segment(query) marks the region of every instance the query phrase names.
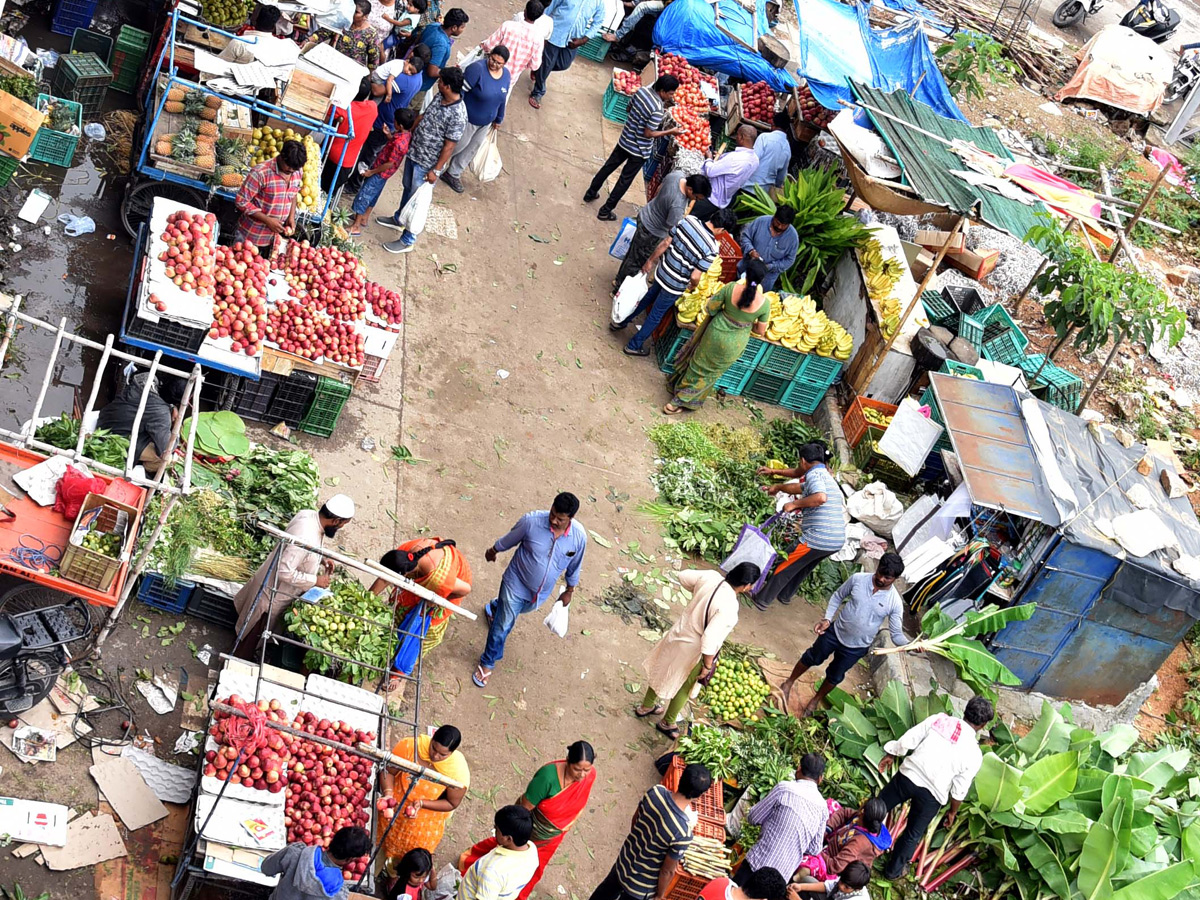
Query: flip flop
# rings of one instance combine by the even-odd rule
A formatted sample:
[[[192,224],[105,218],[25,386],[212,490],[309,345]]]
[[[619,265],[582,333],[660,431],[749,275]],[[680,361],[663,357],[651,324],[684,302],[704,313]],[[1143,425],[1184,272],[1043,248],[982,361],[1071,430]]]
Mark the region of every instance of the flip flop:
[[[363,233],[361,228],[356,230],[352,230],[348,231],[348,235],[353,236],[359,236]]]
[[[484,672],[482,666],[477,665],[476,669],[472,676],[472,682],[478,687],[482,689],[486,688],[488,679],[490,678],[491,672]]]
[[[665,725],[660,720],[655,727],[660,733],[674,740],[678,740],[681,734],[681,729],[675,725]]]
[[[530,96],[529,101],[530,106],[537,110],[541,108],[540,102],[537,98]]]
[[[666,710],[661,704],[657,704],[649,710],[641,711],[644,707],[636,707],[634,711],[636,717],[640,719],[655,715],[660,715]]]
[[[668,402],[662,409],[662,412],[666,415],[677,415],[683,411],[682,407],[675,406]]]

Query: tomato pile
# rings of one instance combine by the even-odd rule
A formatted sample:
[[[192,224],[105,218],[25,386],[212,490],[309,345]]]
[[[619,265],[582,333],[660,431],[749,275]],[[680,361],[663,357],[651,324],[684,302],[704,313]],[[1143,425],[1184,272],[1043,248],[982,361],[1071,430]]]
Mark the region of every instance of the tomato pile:
[[[797,93],[799,98],[801,115],[804,120],[820,128],[825,128],[837,114],[836,112],[825,108],[819,103],[806,84],[798,86]]]
[[[682,85],[676,92],[674,98],[675,107],[687,107],[701,114],[707,114],[711,108],[709,100],[703,96],[697,84]]]
[[[701,116],[692,108],[685,106],[674,106],[670,111],[671,116],[675,123],[683,128],[683,132],[674,136],[675,141],[683,148],[703,153],[709,149],[711,144],[711,130],[707,118]]]
[[[740,95],[743,113],[746,118],[766,123],[772,123],[775,109],[775,94],[765,82],[756,82],[744,85],[740,89]]]
[[[314,308],[312,304],[292,299],[281,303],[266,314],[265,335],[283,350],[311,360],[322,358],[353,367],[362,366],[364,358],[364,339],[352,322],[334,320],[329,314]]]
[[[386,320],[389,325],[397,325],[402,323],[402,295],[395,291],[391,290],[373,282],[368,282],[365,287],[366,299],[374,315]]]
[[[158,260],[165,263],[165,275],[184,292],[194,292],[199,296],[213,296],[214,231],[217,217],[211,213],[189,213],[183,209],[168,215],[166,227],[161,237],[168,247],[158,255]]]
[[[248,243],[237,242],[231,247],[220,246],[216,248],[214,273],[215,293],[213,308],[213,321],[208,336],[213,339],[232,337],[231,351],[252,356],[261,350],[266,320],[265,297],[269,263],[259,255],[257,247]]]
[[[614,69],[613,78],[613,87],[615,91],[622,94],[631,95],[635,94],[642,86],[640,75],[634,72],[620,69]]]

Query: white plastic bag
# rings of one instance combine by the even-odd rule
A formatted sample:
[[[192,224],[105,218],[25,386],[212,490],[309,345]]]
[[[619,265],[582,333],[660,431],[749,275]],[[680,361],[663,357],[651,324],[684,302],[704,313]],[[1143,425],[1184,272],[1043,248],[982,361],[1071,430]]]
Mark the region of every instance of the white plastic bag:
[[[496,180],[501,173],[503,164],[499,151],[496,130],[489,127],[489,132],[475,154],[469,165],[470,170],[480,183],[486,183]]]
[[[611,316],[611,321],[615,324],[621,323],[631,315],[639,302],[649,289],[647,276],[640,271],[628,277],[621,284],[613,301]]]
[[[433,185],[424,179],[401,211],[397,223],[414,235],[421,234],[425,226],[428,212],[432,199]]]
[[[560,592],[559,599],[555,601],[544,620],[546,627],[558,637],[565,638],[569,625],[569,608],[562,603]]]
[[[889,536],[904,514],[904,507],[895,494],[880,482],[874,482],[849,497],[846,502],[846,510],[852,518],[864,524],[878,535]]]
[[[459,873],[452,863],[447,863],[439,871],[436,878],[427,882],[421,891],[421,900],[452,900],[456,896],[459,877]]]

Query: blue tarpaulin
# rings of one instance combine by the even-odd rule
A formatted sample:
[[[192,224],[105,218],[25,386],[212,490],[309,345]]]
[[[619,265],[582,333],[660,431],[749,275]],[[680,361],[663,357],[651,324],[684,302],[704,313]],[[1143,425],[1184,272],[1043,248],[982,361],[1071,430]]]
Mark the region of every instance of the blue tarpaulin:
[[[799,75],[804,78],[815,97],[826,109],[839,110],[839,100],[852,100],[848,80],[853,79],[888,92],[901,88],[912,95],[918,82],[914,97],[944,117],[967,121],[950,94],[917,19],[880,31],[871,27],[866,3],[849,6],[834,0],[795,0],[799,26]]]
[[[653,34],[654,45],[664,51],[684,56],[691,64],[751,82],[766,81],[774,91],[787,91],[796,85],[792,77],[786,70],[774,68],[759,55],[722,31],[730,32],[750,47],[757,46],[753,14],[734,0],[675,0],[663,10],[656,23]],[[765,0],[758,0],[758,34],[767,32]]]

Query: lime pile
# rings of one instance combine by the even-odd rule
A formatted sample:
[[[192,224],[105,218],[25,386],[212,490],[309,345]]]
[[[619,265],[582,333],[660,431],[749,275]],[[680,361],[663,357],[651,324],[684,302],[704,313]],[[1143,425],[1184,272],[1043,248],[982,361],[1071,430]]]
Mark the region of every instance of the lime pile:
[[[707,704],[715,717],[728,721],[744,719],[754,722],[758,721],[757,713],[771,690],[752,663],[745,659],[735,661],[723,657],[719,660],[716,672],[699,699]]]
[[[115,559],[119,557],[122,546],[122,539],[120,535],[95,531],[90,531],[84,535],[81,544],[84,549]]]

